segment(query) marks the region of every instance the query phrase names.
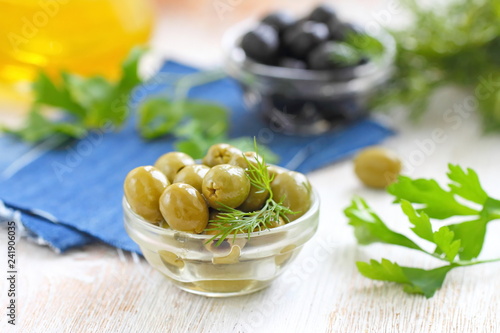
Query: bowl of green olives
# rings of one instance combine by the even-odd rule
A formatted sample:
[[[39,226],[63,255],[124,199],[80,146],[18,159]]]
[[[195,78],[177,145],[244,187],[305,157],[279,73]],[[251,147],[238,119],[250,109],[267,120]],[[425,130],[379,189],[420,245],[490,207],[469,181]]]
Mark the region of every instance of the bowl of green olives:
[[[393,71],[396,47],[393,37],[383,30],[369,31],[356,24],[342,20],[333,7],[324,4],[319,6],[303,17],[296,17],[284,11],[272,12],[258,20],[245,21],[228,30],[223,40],[226,57],[226,72],[242,86],[247,107],[269,123],[274,128],[285,133],[310,135],[317,134],[337,128],[366,116],[372,99],[390,78]]]
[[[123,212],[126,231],[137,244],[148,262],[177,286],[185,291],[211,297],[224,297],[248,294],[266,287],[292,263],[304,245],[316,232],[319,220],[319,197],[303,174],[265,163],[264,159],[255,152],[244,152],[227,144],[213,145],[201,161],[179,152],[170,152],[160,157],[154,165],[138,167],[129,172],[124,182]]]

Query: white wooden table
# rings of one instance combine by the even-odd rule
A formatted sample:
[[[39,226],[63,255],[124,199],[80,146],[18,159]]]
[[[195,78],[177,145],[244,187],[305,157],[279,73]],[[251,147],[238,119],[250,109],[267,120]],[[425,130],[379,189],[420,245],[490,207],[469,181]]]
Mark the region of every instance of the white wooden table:
[[[212,299],[190,294],[176,288],[159,273],[153,270],[145,261],[103,245],[88,246],[59,255],[44,247],[24,241],[18,245],[18,332],[25,332],[500,332],[500,263],[457,269],[449,274],[442,289],[431,299],[404,294],[400,286],[367,280],[357,272],[354,261],[385,257],[403,264],[429,268],[438,265],[435,261],[412,251],[384,245],[358,246],[342,212],[353,195],[361,195],[397,230],[407,230],[408,223],[386,193],[363,188],[354,175],[351,161],[347,160],[309,174],[310,180],[321,196],[321,219],[318,233],[305,247],[289,273],[278,278],[268,289],[246,296],[223,299]],[[434,103],[428,115],[417,125],[407,123],[401,113],[396,111],[384,119],[398,129],[399,134],[383,144],[398,152],[405,161],[406,174],[416,177],[444,177],[448,161],[476,169],[487,192],[500,199],[500,182],[498,174],[500,162],[500,135],[482,136],[477,118],[473,114],[455,129],[438,114],[451,105]],[[490,224],[483,257],[500,257],[500,222]],[[446,132],[445,142],[429,144],[428,140],[436,128]],[[0,307],[6,308],[6,285],[2,277]],[[0,332],[11,332],[13,327],[8,326],[2,309]],[[5,233],[2,228],[0,248],[5,249]],[[178,42],[177,53],[185,44]],[[459,102],[467,95],[457,95]],[[450,98],[439,98],[444,104]],[[3,120],[14,117],[3,114]],[[187,46],[190,57],[195,57]]]

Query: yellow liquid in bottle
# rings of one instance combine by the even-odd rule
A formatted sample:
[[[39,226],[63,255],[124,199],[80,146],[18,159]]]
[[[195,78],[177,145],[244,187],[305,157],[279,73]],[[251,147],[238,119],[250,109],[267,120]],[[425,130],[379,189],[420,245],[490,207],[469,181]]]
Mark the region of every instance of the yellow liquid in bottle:
[[[148,41],[152,29],[153,19],[152,9],[148,0],[0,0],[0,63],[0,99],[26,99],[29,85],[40,69],[47,71],[51,76],[55,76],[62,70],[87,76],[97,74],[113,79],[117,77],[120,71],[120,64],[134,45],[143,44]]]

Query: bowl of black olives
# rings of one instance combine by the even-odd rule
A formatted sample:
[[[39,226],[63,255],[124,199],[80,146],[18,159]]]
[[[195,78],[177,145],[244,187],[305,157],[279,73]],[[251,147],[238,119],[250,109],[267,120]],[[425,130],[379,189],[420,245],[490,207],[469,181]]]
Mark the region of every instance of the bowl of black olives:
[[[319,199],[305,175],[266,163],[256,152],[244,152],[227,144],[218,144],[211,147],[203,159],[198,162],[182,152],[169,152],[158,158],[154,165],[137,167],[129,172],[124,181],[123,211],[126,231],[139,246],[146,260],[155,268],[180,288],[189,292],[211,297],[223,297],[247,294],[265,288],[292,263],[305,244],[316,232],[319,220]]]
[[[245,101],[248,107],[269,122],[276,130],[292,134],[317,134],[337,128],[367,115],[371,100],[389,79],[392,74],[396,49],[394,40],[390,34],[382,30],[375,32],[366,31],[358,25],[341,20],[333,8],[326,5],[320,5],[303,18],[297,18],[283,11],[268,14],[259,21],[244,22],[230,29],[226,34],[223,42],[227,57],[226,62],[226,72],[239,82],[245,92]]]

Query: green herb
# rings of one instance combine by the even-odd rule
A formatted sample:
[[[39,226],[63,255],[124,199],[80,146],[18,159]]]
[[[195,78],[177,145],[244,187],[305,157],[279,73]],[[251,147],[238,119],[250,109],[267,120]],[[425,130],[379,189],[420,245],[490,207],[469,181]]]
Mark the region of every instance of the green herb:
[[[375,104],[382,109],[395,105],[404,105],[410,108],[414,117],[418,117],[426,111],[431,97],[438,88],[445,86],[458,86],[470,89],[478,105],[478,110],[484,117],[485,130],[500,130],[500,57],[500,2],[496,0],[452,0],[440,5],[435,3],[430,6],[414,0],[402,0],[401,4],[411,15],[408,26],[401,30],[393,31],[398,47],[396,62],[397,71],[388,88],[384,90]]]
[[[122,65],[122,77],[116,82],[110,82],[100,76],[85,78],[69,73],[62,73],[57,82],[48,77],[45,73],[40,72],[33,85],[34,101],[31,111],[24,127],[17,129],[2,129],[7,133],[14,135],[25,141],[36,142],[46,139],[54,135],[76,138],[82,138],[91,130],[99,129],[110,125],[118,127],[122,125],[128,116],[127,102],[131,91],[141,81],[137,74],[138,63],[145,50],[140,48],[134,48]],[[45,107],[56,108],[62,112],[62,116],[55,120],[41,111]]]
[[[131,116],[128,105],[130,94],[134,87],[142,82],[138,75],[138,64],[146,49],[134,48],[122,65],[122,76],[118,81],[113,83],[100,76],[85,78],[71,73],[62,73],[58,81],[52,80],[42,71],[33,84],[34,102],[26,122],[21,129],[0,128],[3,132],[16,136],[22,140],[33,143],[47,139],[55,135],[63,138],[83,138],[92,130],[106,129],[110,126],[118,129]],[[229,122],[229,111],[223,106],[209,102],[188,99],[188,93],[194,87],[222,78],[226,75],[221,71],[210,71],[180,76],[173,81],[174,95],[169,97],[159,96],[150,98],[141,103],[138,110],[137,130],[144,139],[151,140],[167,135],[174,135],[178,140],[175,145],[177,150],[184,152],[196,158],[201,158],[211,145],[223,142],[231,144],[243,150],[253,147],[253,140],[247,136],[234,139],[228,138]],[[271,163],[276,163],[279,157],[263,146],[260,146],[261,153]],[[62,113],[58,115],[47,114],[46,107],[54,108]]]
[[[357,64],[363,59],[363,54],[353,47],[347,43],[343,42],[344,43],[338,43],[338,46],[335,52],[331,54],[331,60],[335,62],[335,63],[339,63],[345,66],[352,66]]]
[[[431,270],[401,266],[384,258],[379,262],[372,260],[368,263],[357,262],[358,269],[364,276],[376,280],[390,281],[403,284],[405,293],[421,294],[429,298],[441,287],[448,272],[454,268],[496,261],[500,261],[500,258],[491,260],[476,260],[482,250],[488,223],[500,218],[500,201],[489,197],[480,184],[477,174],[471,169],[465,170],[458,166],[450,164],[448,176],[450,182],[448,190],[443,188],[433,179],[412,179],[402,176],[387,189],[393,195],[412,226],[410,231],[420,239],[434,245],[434,252],[426,251],[416,242],[404,235],[391,230],[362,198],[354,198],[350,206],[344,211],[349,220],[349,224],[354,227],[355,236],[360,244],[385,243],[404,247],[416,250],[448,263],[447,264]],[[465,221],[435,227],[431,219],[444,220],[460,216]]]
[[[209,240],[209,242],[217,239],[216,246],[220,245],[229,235],[234,235],[235,238],[238,233],[247,233],[249,239],[251,233],[257,230],[268,229],[270,225],[277,222],[281,218],[289,222],[287,214],[295,214],[290,209],[282,205],[282,203],[275,200],[271,187],[271,183],[273,179],[269,174],[267,169],[267,165],[264,158],[251,162],[243,155],[249,165],[246,174],[251,184],[259,190],[259,192],[269,191],[269,196],[264,205],[260,210],[249,212],[244,212],[230,207],[224,206],[220,209],[222,211],[218,215],[218,219],[209,221],[213,227],[207,230],[219,232]],[[258,151],[256,144],[255,151]]]
[[[354,32],[347,35],[346,40],[346,44],[356,51],[360,60],[366,57],[372,60],[376,60],[382,56],[385,50],[384,46],[378,39],[373,36],[366,33]]]
[[[340,63],[346,66],[351,66],[359,64],[364,59],[377,60],[384,52],[384,46],[378,39],[368,34],[358,32],[354,32],[347,35],[345,42],[338,42],[338,47],[334,53],[332,53],[332,60],[336,63]]]
[[[368,57],[372,59],[376,59],[380,57],[384,52],[384,45],[375,37],[365,33],[352,33],[347,36],[347,43],[352,47],[358,51],[362,56]]]

